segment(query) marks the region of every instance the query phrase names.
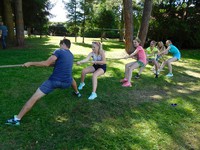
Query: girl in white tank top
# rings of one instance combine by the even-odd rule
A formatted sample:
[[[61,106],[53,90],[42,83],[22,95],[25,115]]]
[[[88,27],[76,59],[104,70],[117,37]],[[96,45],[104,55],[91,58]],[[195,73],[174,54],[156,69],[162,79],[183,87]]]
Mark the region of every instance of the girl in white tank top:
[[[99,42],[93,42],[92,45],[92,52],[90,52],[86,58],[82,60],[77,62],[78,66],[79,65],[82,63],[88,62],[92,57],[93,61],[91,61],[92,65],[82,70],[81,77],[81,82],[78,88],[79,90],[83,90],[82,89],[85,85],[84,81],[85,79],[86,74],[91,73],[93,73],[92,81],[93,83],[93,88],[92,93],[89,97],[88,99],[91,100],[95,99],[97,96],[96,92],[97,86],[97,77],[103,75],[106,71],[106,62],[105,53],[103,49],[102,48],[102,44]]]

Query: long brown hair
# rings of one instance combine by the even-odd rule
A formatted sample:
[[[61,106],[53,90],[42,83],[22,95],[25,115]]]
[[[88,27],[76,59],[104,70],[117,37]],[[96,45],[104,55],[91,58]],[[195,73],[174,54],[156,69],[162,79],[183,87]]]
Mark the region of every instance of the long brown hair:
[[[102,51],[102,43],[100,42],[95,42],[97,41],[93,42],[92,43],[92,44],[96,44],[99,48],[98,50],[98,54],[99,56],[101,49]]]

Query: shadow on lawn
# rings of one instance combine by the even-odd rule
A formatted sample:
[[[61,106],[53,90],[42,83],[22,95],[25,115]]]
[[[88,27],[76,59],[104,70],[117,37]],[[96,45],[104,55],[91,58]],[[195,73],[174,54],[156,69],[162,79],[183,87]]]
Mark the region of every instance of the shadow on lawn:
[[[181,56],[182,54],[181,58],[182,57],[181,59],[189,59],[200,60],[200,54],[199,56],[200,50],[181,50]]]
[[[144,75],[142,80],[135,80],[134,84],[138,85],[131,88],[122,88],[119,82],[119,78],[122,74],[121,70],[111,66],[109,71],[114,77],[103,77],[99,78],[99,84],[97,93],[100,94],[96,100],[92,101],[85,100],[90,94],[92,89],[91,76],[86,77],[86,83],[87,85],[82,92],[85,96],[75,104],[71,111],[62,113],[65,119],[67,113],[67,121],[59,124],[55,122],[51,125],[54,126],[54,133],[58,139],[62,139],[62,144],[54,148],[81,149],[158,149],[162,149],[164,143],[165,147],[175,149],[180,148],[193,149],[198,148],[191,144],[193,144],[191,140],[184,136],[184,134],[189,134],[187,129],[188,127],[183,123],[188,122],[193,118],[196,118],[196,114],[187,109],[184,105],[189,99],[192,106],[197,109],[200,104],[200,102],[189,97],[188,94],[193,95],[197,95],[199,91],[190,90],[187,94],[177,92],[176,89],[184,88],[184,85],[178,85],[174,82],[163,77],[156,79],[152,79],[152,76]],[[174,98],[178,105],[175,107],[170,106]],[[187,82],[194,82],[195,78],[193,77],[187,78]],[[178,78],[180,82],[185,83],[185,78]],[[190,135],[188,136],[192,139],[196,139],[197,137]],[[192,89],[193,85],[188,85],[187,89]],[[153,141],[154,136],[157,136],[158,141]],[[179,74],[179,76],[186,76],[181,74],[175,72],[175,74]],[[153,97],[160,94],[160,98]],[[168,141],[171,145],[166,144]],[[159,83],[155,81],[159,79]],[[154,83],[154,87],[150,85]]]
[[[111,51],[113,49],[125,49],[125,47],[124,43],[117,41],[106,41],[105,44],[103,42],[103,49],[106,51]],[[91,48],[91,46],[92,42],[91,44],[81,43],[73,43],[74,45],[78,45],[83,47],[85,48],[88,47],[86,48]]]
[[[39,149],[117,149],[197,149],[192,141],[198,139],[199,135],[195,136],[189,132],[190,125],[184,124],[196,119],[196,111],[191,111],[184,103],[189,103],[192,108],[199,110],[200,102],[196,99],[189,96],[198,97],[199,93],[198,85],[195,84],[198,78],[184,74],[185,67],[174,66],[174,77],[170,79],[165,78],[162,74],[158,79],[153,78],[153,74],[147,70],[142,74],[142,78],[138,80],[132,79],[133,83],[133,87],[124,89],[118,81],[124,76],[124,72],[119,67],[124,64],[117,60],[113,62],[109,62],[107,73],[98,79],[98,91],[97,89],[98,98],[93,101],[88,101],[87,99],[92,90],[91,74],[87,76],[85,81],[86,85],[81,92],[83,96],[79,99],[75,99],[70,95],[60,90],[44,98],[45,100],[40,101],[38,105],[22,120],[22,127],[13,129],[8,127],[1,135],[7,137],[7,143],[16,148]],[[74,67],[75,78],[78,84],[80,81],[80,74],[82,69],[89,65],[86,64]],[[84,56],[77,56],[74,60],[80,60]],[[170,103],[177,103],[177,107],[172,107]],[[26,145],[16,144],[25,141]],[[187,93],[182,93],[183,89]],[[188,138],[184,134],[189,134]],[[37,77],[34,74],[32,78]],[[196,128],[193,132],[198,131]],[[22,132],[25,128],[26,132]],[[196,91],[193,87],[197,88]],[[154,141],[156,139],[159,141]]]

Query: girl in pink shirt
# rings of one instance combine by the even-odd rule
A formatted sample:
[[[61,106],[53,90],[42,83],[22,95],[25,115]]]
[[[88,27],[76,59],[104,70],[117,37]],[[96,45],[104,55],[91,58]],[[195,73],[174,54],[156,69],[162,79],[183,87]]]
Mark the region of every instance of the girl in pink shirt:
[[[124,57],[127,59],[127,58],[136,57],[137,59],[137,61],[129,63],[125,65],[125,78],[120,81],[121,82],[123,87],[131,87],[132,85],[131,86],[132,71],[137,68],[140,67],[144,68],[147,62],[146,59],[146,55],[144,49],[140,45],[141,41],[139,39],[135,39],[134,41],[133,39],[133,44],[136,49],[133,53],[128,56]]]

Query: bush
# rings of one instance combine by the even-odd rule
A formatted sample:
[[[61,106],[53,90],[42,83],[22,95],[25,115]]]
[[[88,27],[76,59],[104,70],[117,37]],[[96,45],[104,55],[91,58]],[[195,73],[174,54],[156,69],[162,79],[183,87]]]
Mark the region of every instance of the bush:
[[[85,34],[85,38],[86,37],[98,38],[102,36],[102,31],[99,29],[88,29],[87,31],[86,29],[84,36]],[[105,33],[105,38],[119,38],[120,34],[119,36],[119,31],[117,30],[113,31],[109,31],[107,30],[103,32]]]

